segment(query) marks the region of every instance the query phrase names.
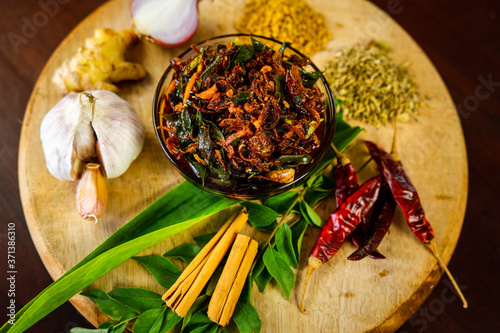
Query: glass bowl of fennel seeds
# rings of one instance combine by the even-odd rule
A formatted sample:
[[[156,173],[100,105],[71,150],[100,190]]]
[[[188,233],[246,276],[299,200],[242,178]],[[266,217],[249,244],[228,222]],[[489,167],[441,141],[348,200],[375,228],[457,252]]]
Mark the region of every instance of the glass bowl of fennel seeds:
[[[333,138],[336,120],[334,99],[327,82],[318,68],[305,56],[288,44],[267,37],[235,34],[213,38],[193,46],[172,60],[158,84],[153,103],[153,122],[158,141],[166,155],[185,179],[204,190],[217,195],[244,200],[259,199],[282,193],[303,183],[320,162],[329,148]]]

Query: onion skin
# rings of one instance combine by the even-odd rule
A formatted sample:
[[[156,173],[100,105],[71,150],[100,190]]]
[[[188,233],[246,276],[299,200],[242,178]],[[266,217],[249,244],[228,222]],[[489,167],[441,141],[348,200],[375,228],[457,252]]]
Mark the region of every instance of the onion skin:
[[[199,24],[199,15],[198,0],[191,0],[196,2],[194,9],[192,13],[195,17],[194,25],[191,26],[185,36],[184,36],[178,41],[172,42],[168,42],[163,40],[159,37],[149,33],[145,33],[141,28],[136,26],[134,15],[134,5],[137,5],[139,3],[153,2],[155,1],[160,2],[157,0],[132,0],[130,4],[130,10],[132,22],[134,29],[138,35],[163,47],[168,48],[175,48],[183,45],[187,43],[194,35],[197,32]],[[180,2],[189,2],[184,0],[180,0]],[[192,6],[189,3],[188,6]]]

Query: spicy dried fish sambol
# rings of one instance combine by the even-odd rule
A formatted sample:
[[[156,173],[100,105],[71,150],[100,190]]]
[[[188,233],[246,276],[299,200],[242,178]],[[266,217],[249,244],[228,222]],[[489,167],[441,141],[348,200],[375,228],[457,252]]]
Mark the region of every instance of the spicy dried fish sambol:
[[[311,60],[293,55],[289,57],[283,56],[285,44],[280,51],[274,51],[262,43],[252,38],[252,44],[240,44],[233,42],[226,45],[212,45],[204,49],[193,47],[198,54],[183,62],[179,59],[172,60],[171,65],[175,71],[172,81],[165,94],[161,117],[165,118],[159,129],[167,132],[165,144],[171,155],[191,169],[204,182],[211,182],[221,186],[237,186],[241,188],[256,188],[266,184],[292,182],[301,165],[310,163],[321,143],[325,110],[321,92],[314,85],[321,72],[307,72],[303,69]]]

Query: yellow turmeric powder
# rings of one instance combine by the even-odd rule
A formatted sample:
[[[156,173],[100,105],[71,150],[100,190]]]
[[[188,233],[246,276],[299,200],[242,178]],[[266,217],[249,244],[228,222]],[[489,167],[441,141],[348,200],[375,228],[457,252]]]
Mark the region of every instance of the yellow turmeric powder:
[[[234,24],[238,32],[267,36],[285,42],[291,42],[293,47],[306,54],[310,55],[324,48],[325,43],[329,41],[332,37],[326,23],[323,15],[317,12],[307,3],[303,0],[249,0],[246,5],[242,18]]]

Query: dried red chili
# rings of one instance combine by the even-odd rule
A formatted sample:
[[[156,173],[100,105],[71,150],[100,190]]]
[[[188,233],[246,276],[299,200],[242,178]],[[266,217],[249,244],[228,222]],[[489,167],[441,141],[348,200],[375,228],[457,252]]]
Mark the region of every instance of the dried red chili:
[[[383,181],[379,195],[373,211],[373,214],[371,218],[370,227],[365,236],[366,237],[355,252],[348,257],[349,260],[359,260],[375,252],[378,246],[384,237],[391,225],[396,206],[396,202],[394,200],[390,189],[388,186],[386,181]]]
[[[426,244],[450,279],[462,301],[464,309],[468,307],[467,302],[458,285],[440,255],[435,245],[432,241],[434,237],[434,232],[428,221],[426,220],[424,211],[417,192],[415,188],[403,168],[395,149],[396,143],[396,130],[395,130],[391,155],[373,142],[367,141],[365,143],[369,150],[370,154],[386,178],[396,203],[400,206],[406,218],[408,225],[415,236],[422,242]]]
[[[303,301],[309,279],[313,271],[329,260],[336,253],[347,238],[355,229],[362,219],[372,207],[378,196],[382,180],[382,176],[379,175],[370,179],[363,184],[341,203],[339,207],[333,212],[323,227],[320,234],[315,243],[308,259],[308,269],[301,301],[301,311],[304,312],[303,305]]]
[[[429,222],[426,220],[424,210],[415,187],[402,167],[402,163],[395,160],[392,155],[388,153],[376,144],[369,141],[364,141],[367,147],[371,156],[376,163],[383,174],[390,188],[395,201],[401,208],[407,221],[408,225],[415,236],[421,241],[425,243],[430,243],[434,236],[433,230]]]
[[[339,207],[343,201],[357,189],[359,188],[357,174],[352,164],[349,159],[345,157],[332,145],[332,148],[336,154],[338,163],[333,172],[335,184],[335,198],[337,207]],[[366,237],[367,225],[363,220],[363,225],[359,226],[352,234],[351,238],[355,246],[361,247]],[[374,259],[381,259],[386,258],[376,250],[369,253],[370,257]]]

